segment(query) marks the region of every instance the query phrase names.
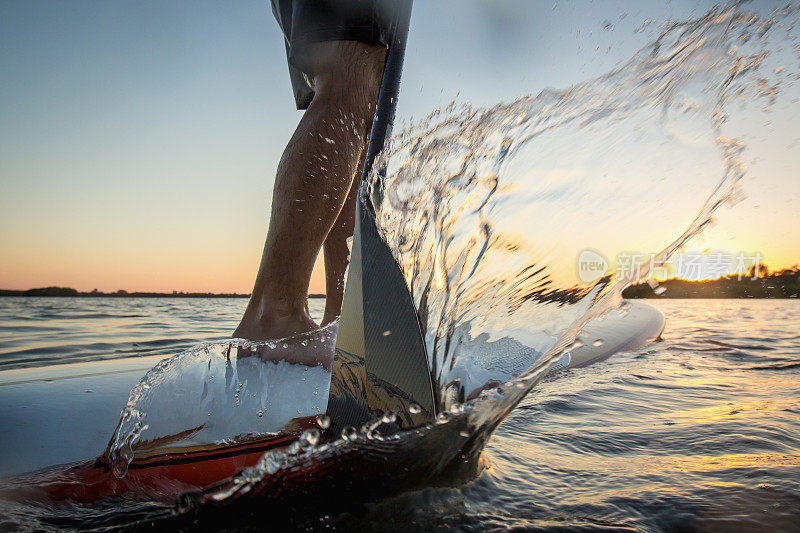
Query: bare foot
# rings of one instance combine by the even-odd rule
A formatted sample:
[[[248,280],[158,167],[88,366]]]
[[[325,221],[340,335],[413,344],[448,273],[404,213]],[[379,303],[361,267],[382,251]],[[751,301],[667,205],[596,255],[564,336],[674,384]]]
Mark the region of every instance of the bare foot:
[[[274,362],[284,360],[292,364],[300,364],[308,366],[322,366],[329,370],[332,363],[332,353],[324,352],[314,349],[318,343],[308,342],[307,333],[317,331],[319,327],[304,309],[282,316],[272,312],[264,306],[252,303],[248,306],[239,325],[232,334],[232,338],[240,338],[253,341],[273,341],[257,345],[256,350],[240,348],[237,353],[237,357],[259,356],[262,360]]]

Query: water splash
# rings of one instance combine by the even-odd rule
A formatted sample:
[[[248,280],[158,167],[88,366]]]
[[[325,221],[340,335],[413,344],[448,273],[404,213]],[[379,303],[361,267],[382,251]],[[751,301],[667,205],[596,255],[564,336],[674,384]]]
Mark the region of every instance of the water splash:
[[[531,364],[547,352],[550,361],[571,342],[580,324],[619,303],[621,291],[630,283],[643,278],[710,224],[717,209],[740,198],[737,186],[745,172],[742,142],[725,128],[733,104],[749,99],[770,108],[785,76],[779,71],[764,75],[760,68],[769,54],[766,46],[770,31],[784,20],[788,34],[799,9],[791,6],[762,17],[734,6],[714,8],[699,19],[669,24],[655,41],[610,73],[563,90],[550,89],[485,109],[453,104],[398,134],[382,158],[389,170],[382,184],[374,180],[365,190],[376,207],[378,223],[404,271],[426,329],[431,368],[442,392],[455,380],[463,380],[464,354],[485,352],[486,341],[506,338],[528,348]],[[610,260],[623,251],[654,252],[641,268],[620,277],[611,271],[587,284],[576,275],[578,255],[591,248]]]
[[[266,453],[256,466],[181,502],[184,509],[250,495],[268,494],[275,503],[289,493],[306,497],[323,484],[326,494],[335,493],[338,481],[346,494],[367,480],[391,478],[391,483],[369,485],[389,490],[426,483],[449,472],[470,472],[489,434],[551,368],[564,365],[575,351],[607,343],[604,338],[584,339],[581,334],[588,320],[607,320],[608,310],[620,305],[622,290],[631,282],[644,277],[712,223],[716,210],[741,198],[737,186],[745,172],[743,143],[729,127],[729,117],[743,101],[770,108],[782,86],[798,77],[787,69],[763,73],[770,38],[780,26],[791,33],[799,8],[793,5],[763,17],[735,5],[715,8],[698,19],[668,24],[653,43],[611,72],[561,91],[553,89],[484,109],[454,103],[399,133],[379,160],[389,168],[384,182],[371,181],[364,189],[376,209],[378,224],[405,274],[424,326],[432,373],[446,410],[433,425],[384,437],[371,425],[348,429],[340,439],[319,445],[314,434],[289,448]],[[610,260],[620,251],[655,251],[639,271],[617,276],[612,269],[590,283],[580,279],[575,260],[588,248]],[[134,401],[115,436],[114,447],[122,459],[147,425]],[[475,380],[476,368],[514,377],[499,385]],[[313,465],[315,477],[297,476]],[[358,471],[358,481],[347,476]]]
[[[667,24],[657,39],[610,73],[563,90],[550,90],[484,109],[453,103],[399,133],[379,161],[389,168],[383,183],[373,179],[362,191],[375,205],[378,224],[405,274],[425,329],[431,368],[447,411],[440,423],[391,436],[379,446],[357,432],[296,456],[267,454],[255,468],[184,503],[208,503],[220,494],[266,493],[288,480],[309,490],[292,475],[313,460],[316,472],[332,483],[352,457],[360,458],[364,480],[372,457],[390,458],[398,467],[387,474],[376,467],[374,478],[391,474],[393,487],[407,482],[421,484],[473,461],[489,434],[550,369],[586,346],[580,336],[588,320],[609,321],[608,310],[619,306],[618,318],[629,316],[628,307],[620,307],[623,288],[644,277],[712,223],[715,211],[742,198],[737,186],[745,172],[743,142],[727,127],[735,104],[755,102],[768,110],[782,86],[799,76],[778,68],[766,75],[761,68],[769,54],[769,40],[781,27],[800,52],[793,30],[799,8],[795,4],[760,17],[736,4],[712,9],[699,19]],[[625,250],[655,251],[640,270],[622,276],[611,271],[591,282],[580,281],[575,260],[587,248],[610,258]],[[496,387],[464,387],[475,367],[495,368],[509,361],[512,345],[523,368],[516,377]],[[413,461],[404,461],[411,449],[436,449],[435,465],[417,452]],[[586,339],[593,347],[604,346],[605,338]]]
[[[276,434],[295,418],[319,415],[325,411],[331,374],[321,366],[312,367],[288,363],[284,358],[290,349],[332,355],[338,321],[318,330],[284,339],[255,342],[241,339],[203,344],[161,362],[148,372],[132,391],[106,451],[107,459],[117,477],[123,477],[136,452],[155,447],[163,451],[170,448],[235,442],[247,437]]]

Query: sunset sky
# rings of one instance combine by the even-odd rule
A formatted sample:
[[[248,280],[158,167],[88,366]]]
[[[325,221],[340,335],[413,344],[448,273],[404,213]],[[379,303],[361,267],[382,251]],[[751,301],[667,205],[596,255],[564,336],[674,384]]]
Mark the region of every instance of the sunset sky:
[[[103,290],[250,292],[267,227],[275,167],[301,113],[294,109],[281,34],[266,1],[57,1],[0,2],[0,288],[19,289],[54,285]],[[563,88],[611,70],[654,38],[657,30],[634,31],[647,21],[702,15],[714,2],[596,2],[580,6],[552,1],[417,0],[414,9],[398,117],[420,117],[455,98],[485,106],[551,87]],[[800,155],[800,116],[797,85],[786,85],[772,112],[750,114],[745,202],[719,215],[719,223],[696,242],[697,249],[760,252],[771,267],[787,267],[800,262]],[[310,291],[324,292],[324,273],[317,267]],[[667,243],[652,242],[644,252],[656,251]],[[614,20],[614,31],[603,31],[605,20]]]

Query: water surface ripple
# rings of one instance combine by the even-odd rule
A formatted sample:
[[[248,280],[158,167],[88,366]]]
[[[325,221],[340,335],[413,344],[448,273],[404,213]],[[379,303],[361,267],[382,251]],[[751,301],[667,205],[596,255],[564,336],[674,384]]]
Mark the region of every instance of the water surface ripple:
[[[636,352],[619,354],[586,368],[570,370],[542,381],[509,415],[488,442],[485,455],[488,467],[476,480],[460,488],[430,488],[337,515],[311,516],[284,513],[285,526],[300,528],[324,526],[336,530],[392,529],[415,530],[504,530],[509,528],[661,531],[668,530],[710,531],[727,529],[793,531],[800,522],[800,336],[800,300],[663,300],[653,302],[668,318],[663,340]],[[142,315],[144,324],[164,319],[164,307],[182,309],[163,324],[199,341],[203,330],[217,338],[221,321],[208,311],[218,305],[217,313],[234,315],[241,303],[197,300],[135,302],[121,300],[112,302],[120,315]],[[100,517],[101,524],[158,507],[155,503],[116,501],[108,512],[68,507],[45,510],[6,503],[0,504],[5,528],[76,525]],[[98,301],[82,300],[70,303],[71,313],[95,313]],[[252,523],[232,522],[230,527],[240,531],[255,527]],[[120,337],[127,338],[124,327],[115,326]],[[47,338],[52,323],[38,333]],[[93,340],[105,338],[102,327]],[[86,347],[94,343],[86,332]]]

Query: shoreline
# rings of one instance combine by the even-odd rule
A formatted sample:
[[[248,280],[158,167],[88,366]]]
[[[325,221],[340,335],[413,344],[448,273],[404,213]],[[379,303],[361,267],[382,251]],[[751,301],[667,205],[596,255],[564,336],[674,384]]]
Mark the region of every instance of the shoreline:
[[[663,280],[657,283],[641,282],[628,286],[622,293],[622,297],[630,299],[785,299],[800,298],[800,269],[794,267],[770,273],[764,272],[759,276],[745,277],[738,275],[730,275],[711,280],[694,281],[677,278]],[[191,292],[176,291],[168,292],[127,291],[121,289],[114,292],[102,292],[95,289],[89,292],[83,292],[70,287],[51,286],[24,290],[0,289],[0,297],[68,297],[91,298],[249,298],[251,294],[233,293]],[[313,293],[307,296],[311,299],[325,298],[325,294]]]
[[[622,297],[632,299],[795,299],[800,297],[800,273],[797,269],[787,270],[755,278],[739,278],[739,276],[727,276],[711,280],[695,281],[673,278],[661,281],[651,286],[647,281],[629,286],[623,291]]]
[[[103,292],[95,290],[90,292],[82,292],[75,289],[59,287],[50,287],[22,290],[0,289],[0,297],[67,297],[90,298],[250,298],[251,294],[229,293],[213,293],[191,292],[174,291],[170,293],[152,292],[132,292],[121,290],[114,292]],[[307,298],[326,298],[325,294],[312,293]]]

